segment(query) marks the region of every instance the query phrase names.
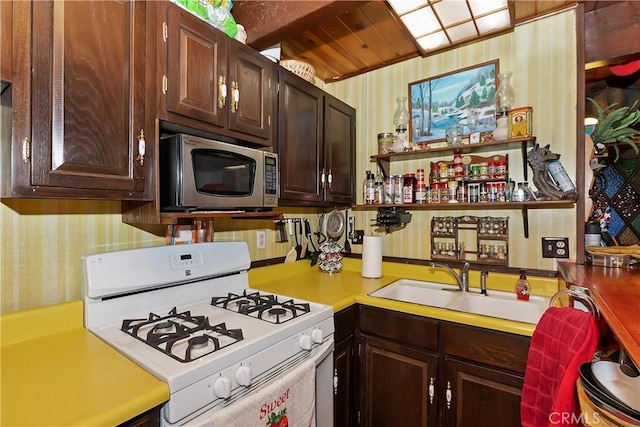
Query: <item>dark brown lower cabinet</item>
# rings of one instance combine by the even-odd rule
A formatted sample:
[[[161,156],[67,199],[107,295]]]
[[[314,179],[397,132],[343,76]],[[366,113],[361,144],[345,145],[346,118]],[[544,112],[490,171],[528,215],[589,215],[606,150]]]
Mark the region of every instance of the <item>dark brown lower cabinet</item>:
[[[357,314],[355,306],[351,306],[340,311],[334,315],[335,328],[334,371],[334,427],[351,427],[356,425],[356,390],[354,385],[356,376],[356,358],[354,337],[357,326],[356,319]]]
[[[523,381],[523,376],[453,359],[445,358],[445,389],[450,388],[451,401],[442,403],[445,426],[475,427],[520,426],[520,404]]]
[[[418,426],[436,425],[437,411],[437,401],[429,399],[429,384],[436,378],[438,359],[437,355],[415,349],[387,340],[361,334],[361,361],[364,391],[362,404],[361,425],[386,427],[405,426]]]
[[[404,426],[442,426],[449,427],[520,426],[520,401],[530,337],[437,320],[415,315],[359,305],[359,325],[356,342],[359,373],[356,424],[369,427]]]

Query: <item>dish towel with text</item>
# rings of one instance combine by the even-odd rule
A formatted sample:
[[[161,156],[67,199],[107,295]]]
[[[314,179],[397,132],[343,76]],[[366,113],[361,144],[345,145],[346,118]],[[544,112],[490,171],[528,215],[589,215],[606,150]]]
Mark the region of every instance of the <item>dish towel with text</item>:
[[[525,427],[560,426],[581,426],[579,405],[575,387],[576,380],[579,376],[579,366],[583,363],[591,361],[599,340],[598,327],[592,313],[569,307],[550,307],[545,311],[533,333],[527,358],[521,404],[521,423]]]
[[[274,380],[267,385],[243,397],[236,402],[214,413],[211,418],[214,427],[263,427],[268,426],[315,427],[315,365],[313,361],[307,360],[299,366]]]

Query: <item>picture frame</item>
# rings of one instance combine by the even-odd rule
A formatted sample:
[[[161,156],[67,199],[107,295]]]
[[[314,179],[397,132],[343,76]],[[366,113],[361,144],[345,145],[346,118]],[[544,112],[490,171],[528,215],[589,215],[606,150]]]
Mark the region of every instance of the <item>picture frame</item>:
[[[499,60],[497,59],[444,74],[409,83],[408,88],[411,120],[409,120],[409,134],[410,142],[418,144],[446,141],[446,128],[454,124],[462,125],[464,137],[475,132],[490,132],[496,128],[496,115],[494,98],[498,85]]]

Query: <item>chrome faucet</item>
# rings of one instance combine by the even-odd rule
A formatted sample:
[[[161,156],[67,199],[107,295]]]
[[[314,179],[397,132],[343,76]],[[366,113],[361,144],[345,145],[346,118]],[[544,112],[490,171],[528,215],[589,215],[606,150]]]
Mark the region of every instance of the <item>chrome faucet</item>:
[[[480,281],[480,293],[483,295],[487,295],[487,286],[486,279],[489,273],[489,272],[485,270],[481,272]]]
[[[470,264],[467,262],[465,262],[460,270],[459,274],[453,269],[447,265],[433,262],[430,263],[431,268],[444,268],[455,278],[460,291],[465,292],[469,292],[469,274]]]

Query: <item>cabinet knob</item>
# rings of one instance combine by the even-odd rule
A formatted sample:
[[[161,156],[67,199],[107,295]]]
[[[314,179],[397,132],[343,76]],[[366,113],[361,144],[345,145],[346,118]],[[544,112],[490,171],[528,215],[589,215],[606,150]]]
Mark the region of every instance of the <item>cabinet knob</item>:
[[[218,107],[223,109],[226,105],[227,91],[226,78],[223,76],[219,76],[218,83]]]
[[[430,377],[430,381],[428,389],[429,398],[430,400],[430,404],[433,404],[435,395],[435,388],[434,377]]]
[[[139,161],[141,167],[144,165],[144,159],[146,152],[146,143],[145,138],[144,131],[142,128],[137,138],[138,140],[138,155],[136,160]]]
[[[327,179],[328,187],[331,188],[332,180],[332,173],[330,168],[327,177]]]
[[[29,163],[30,159],[30,140],[27,136],[23,139],[22,146],[22,159],[24,163]]]
[[[231,102],[231,111],[235,113],[236,112],[238,111],[239,107],[240,94],[239,91],[238,84],[236,81],[232,81],[231,88],[232,101]]]
[[[449,381],[447,381],[446,399],[447,405],[447,409],[450,409],[451,407],[452,399],[452,395],[451,382]]]

